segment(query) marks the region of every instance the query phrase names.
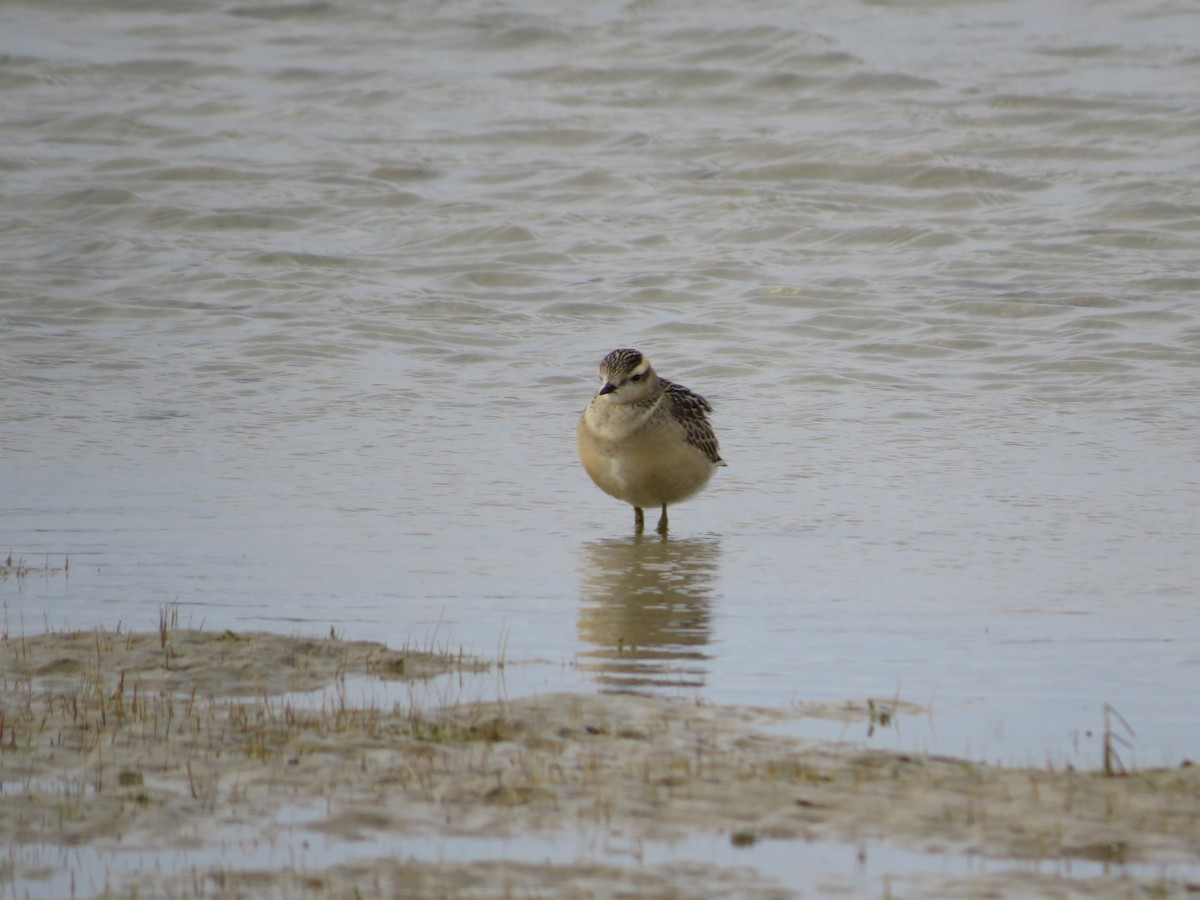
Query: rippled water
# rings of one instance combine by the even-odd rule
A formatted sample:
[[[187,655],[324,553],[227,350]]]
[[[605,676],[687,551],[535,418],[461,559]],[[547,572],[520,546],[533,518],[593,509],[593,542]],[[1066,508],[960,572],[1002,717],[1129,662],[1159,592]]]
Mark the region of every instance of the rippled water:
[[[932,708],[879,733],[842,725],[843,737],[1007,761],[1098,765],[1103,703],[1113,703],[1135,728],[1126,761],[1149,766],[1196,757],[1200,506],[1200,7],[1182,0],[751,4],[575,3],[80,3],[37,0],[0,10],[0,448],[0,552],[71,570],[0,583],[9,631],[101,624],[152,628],[167,603],[191,624],[439,642],[541,663],[510,669],[507,690],[634,689],[749,703],[897,696]],[[662,372],[709,397],[728,466],[702,497],[673,511],[671,539],[631,537],[631,510],[598,493],[576,464],[573,430],[603,354],[617,345],[644,349]]]

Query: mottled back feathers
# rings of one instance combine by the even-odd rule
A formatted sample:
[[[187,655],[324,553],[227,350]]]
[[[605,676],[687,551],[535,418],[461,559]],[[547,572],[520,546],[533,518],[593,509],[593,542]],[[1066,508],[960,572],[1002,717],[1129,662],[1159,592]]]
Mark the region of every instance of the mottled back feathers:
[[[670,405],[673,416],[683,426],[687,442],[703,451],[712,463],[719,465],[726,465],[720,456],[718,441],[706,414],[712,413],[712,407],[705,398],[683,386],[661,377],[659,379],[664,389],[664,398]]]

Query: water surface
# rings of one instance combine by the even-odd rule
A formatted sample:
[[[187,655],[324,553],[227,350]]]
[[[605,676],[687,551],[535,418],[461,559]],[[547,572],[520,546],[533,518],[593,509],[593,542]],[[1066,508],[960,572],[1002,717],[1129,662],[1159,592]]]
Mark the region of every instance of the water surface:
[[[1200,470],[1200,168],[1200,9],[1179,0],[1042,4],[1028,0],[728,5],[469,3],[227,4],[13,2],[0,13],[0,453],[0,549],[39,567],[70,559],[70,572],[0,582],[8,633],[55,627],[155,627],[162,608],[177,604],[184,624],[438,643],[510,659],[506,691],[641,690],[738,704],[897,696],[930,709],[886,728],[840,727],[843,738],[1010,763],[1099,764],[1103,704],[1115,705],[1135,729],[1125,762],[1145,766],[1195,759],[1198,747]],[[619,345],[642,348],[662,373],[709,397],[728,466],[700,498],[672,512],[670,538],[631,535],[632,512],[595,490],[574,460],[573,429],[603,354]]]

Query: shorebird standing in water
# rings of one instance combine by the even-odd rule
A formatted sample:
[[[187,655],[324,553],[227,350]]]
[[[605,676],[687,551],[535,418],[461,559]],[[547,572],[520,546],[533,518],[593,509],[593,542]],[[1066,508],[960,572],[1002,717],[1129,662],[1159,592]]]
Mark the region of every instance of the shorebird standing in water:
[[[662,507],[657,532],[665,535],[668,530],[667,507],[693,496],[706,485],[716,468],[725,465],[719,454],[718,442],[707,416],[712,408],[703,397],[656,374],[646,356],[634,349],[617,349],[605,356],[599,367],[602,385],[581,415],[576,431],[580,460],[591,479],[606,493],[635,507],[635,532],[644,531],[644,508]]]

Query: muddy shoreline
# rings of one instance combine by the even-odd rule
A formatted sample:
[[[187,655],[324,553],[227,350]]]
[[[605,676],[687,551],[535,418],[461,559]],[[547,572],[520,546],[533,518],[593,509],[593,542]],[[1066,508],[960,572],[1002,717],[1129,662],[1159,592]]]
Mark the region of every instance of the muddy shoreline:
[[[860,702],[785,710],[710,706],[692,701],[607,694],[556,694],[492,702],[456,697],[451,689],[413,690],[400,702],[377,703],[339,687],[358,679],[430,685],[447,673],[488,670],[489,662],[417,648],[388,649],[379,644],[254,633],[206,633],[164,625],[157,633],[92,631],[0,639],[0,835],[9,849],[0,877],[16,895],[48,895],[62,872],[47,863],[58,847],[79,861],[70,885],[82,896],[132,897],[251,896],[794,896],[800,887],[749,866],[700,861],[618,864],[603,856],[578,861],[405,859],[370,853],[381,839],[508,840],[579,835],[631,844],[711,839],[729,847],[761,847],[771,842],[882,844],[914,853],[969,856],[992,861],[991,872],[899,874],[887,884],[895,896],[1185,896],[1200,891],[1200,767],[1189,765],[1109,776],[1097,772],[989,766],[959,759],[880,751],[773,735],[770,726],[797,716],[854,717],[878,714]],[[257,865],[229,848],[233,832],[304,848],[314,843],[341,848],[333,862]],[[134,848],[142,859],[186,858],[186,864],[132,868],[122,863]],[[1087,871],[1085,878],[1044,871],[1046,860]]]

